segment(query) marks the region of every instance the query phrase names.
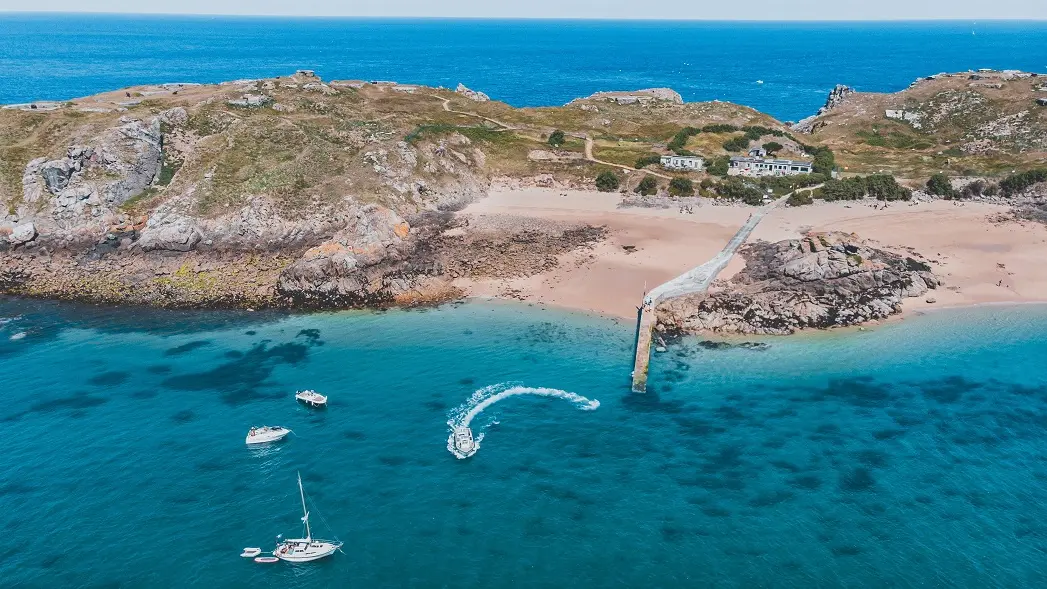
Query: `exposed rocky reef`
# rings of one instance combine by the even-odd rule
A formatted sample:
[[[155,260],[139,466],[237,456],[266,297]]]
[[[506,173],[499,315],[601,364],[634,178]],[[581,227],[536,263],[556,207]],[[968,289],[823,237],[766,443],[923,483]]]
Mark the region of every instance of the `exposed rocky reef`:
[[[741,252],[747,266],[727,282],[719,282],[706,294],[670,300],[658,308],[659,325],[662,329],[687,333],[713,332],[748,334],[789,334],[801,329],[859,325],[900,312],[903,298],[922,296],[942,283],[925,262],[910,256],[902,256],[876,247],[852,234],[838,233],[813,233],[801,238],[774,243],[758,242],[746,246]]]

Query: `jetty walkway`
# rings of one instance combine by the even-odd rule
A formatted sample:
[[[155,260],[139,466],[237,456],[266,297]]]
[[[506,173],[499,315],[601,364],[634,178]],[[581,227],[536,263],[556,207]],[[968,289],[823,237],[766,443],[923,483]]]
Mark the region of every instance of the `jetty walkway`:
[[[636,349],[632,379],[632,390],[636,393],[646,393],[646,388],[654,326],[656,321],[656,307],[663,301],[681,296],[705,292],[718,275],[728,264],[737,251],[764,217],[775,208],[788,199],[790,193],[757,210],[744,224],[720,252],[712,259],[656,287],[647,293],[638,312],[638,321]]]

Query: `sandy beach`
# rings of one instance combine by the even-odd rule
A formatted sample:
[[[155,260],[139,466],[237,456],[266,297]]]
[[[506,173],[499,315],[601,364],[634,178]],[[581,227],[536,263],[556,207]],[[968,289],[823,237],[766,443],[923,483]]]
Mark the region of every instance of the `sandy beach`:
[[[618,208],[621,194],[535,188],[493,190],[488,197],[469,206],[463,213],[477,218],[494,217],[606,226],[608,238],[592,248],[563,255],[557,268],[528,278],[457,281],[457,285],[474,297],[508,297],[632,319],[646,287],[650,288],[708,260],[718,252],[753,211],[752,207],[704,205],[684,214],[676,208]],[[864,202],[821,203],[801,208],[782,207],[769,213],[751,238],[775,241],[797,237],[808,231],[849,231],[903,254],[908,247],[932,261],[934,271],[943,278],[944,285],[927,299],[906,299],[905,313],[928,309],[991,303],[1047,301],[1047,227],[1032,222],[997,222],[992,220],[1009,208],[992,204],[939,201],[918,204],[896,203],[881,211]],[[744,266],[744,261],[737,255],[719,278],[728,278]]]

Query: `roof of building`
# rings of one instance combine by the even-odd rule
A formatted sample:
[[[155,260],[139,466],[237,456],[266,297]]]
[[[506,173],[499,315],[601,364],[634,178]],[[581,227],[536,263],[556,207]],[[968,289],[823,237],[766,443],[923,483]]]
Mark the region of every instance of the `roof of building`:
[[[774,165],[785,165],[808,166],[812,166],[813,162],[795,160],[781,159],[758,158],[745,156],[735,156],[730,158],[730,162],[741,162],[762,163]]]
[[[697,160],[704,159],[699,156],[695,156],[669,155],[664,155],[660,157],[664,158],[663,159],[667,158],[674,159],[692,159]]]

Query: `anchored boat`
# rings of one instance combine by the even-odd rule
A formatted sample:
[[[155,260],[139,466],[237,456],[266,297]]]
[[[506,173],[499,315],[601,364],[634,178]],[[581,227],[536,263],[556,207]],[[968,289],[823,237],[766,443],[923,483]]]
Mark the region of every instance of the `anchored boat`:
[[[339,541],[332,541],[312,538],[309,520],[310,513],[307,509],[301,477],[299,472],[298,481],[303,511],[303,520],[305,531],[305,538],[295,539],[285,539],[279,543],[273,553],[274,557],[290,562],[308,562],[328,557],[341,548],[343,543]]]
[[[297,391],[295,397],[298,401],[303,402],[312,407],[326,407],[327,401],[328,400],[327,396],[322,395],[315,391],[311,390]]]
[[[249,431],[246,438],[246,444],[250,445],[274,442],[281,440],[293,431],[286,428],[278,426],[262,426],[260,427],[252,427]]]

